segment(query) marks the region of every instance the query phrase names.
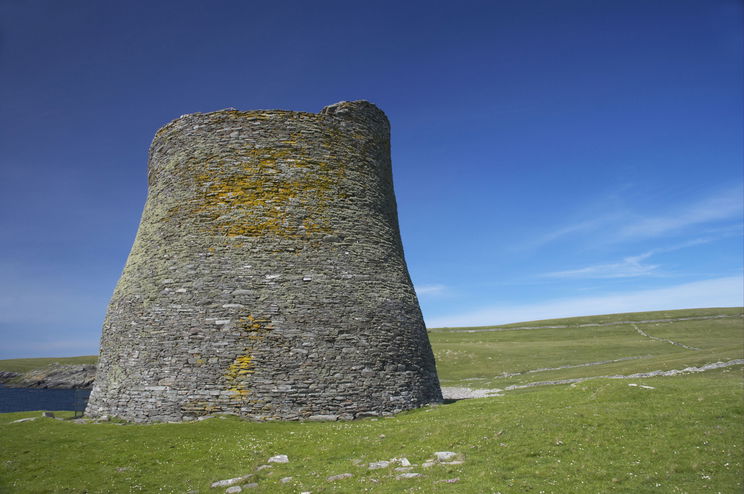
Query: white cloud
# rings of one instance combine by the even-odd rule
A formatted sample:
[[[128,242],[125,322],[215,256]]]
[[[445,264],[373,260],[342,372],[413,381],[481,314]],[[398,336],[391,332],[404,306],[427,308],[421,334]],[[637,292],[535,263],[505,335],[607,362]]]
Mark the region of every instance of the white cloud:
[[[645,214],[638,212],[630,212],[624,208],[611,212],[602,212],[605,206],[587,208],[586,216],[591,216],[591,219],[576,222],[539,236],[526,247],[536,248],[563,238],[582,234],[586,235],[591,233],[594,239],[614,243],[624,241],[651,238],[669,234],[675,234],[696,227],[696,233],[700,233],[700,228],[711,227],[717,222],[741,219],[744,212],[744,190],[741,185],[724,189],[709,197],[700,199],[662,214]],[[734,230],[741,233],[741,227],[737,226]],[[729,225],[725,231],[733,231]]]
[[[537,303],[512,306],[492,306],[452,315],[426,318],[427,327],[447,327],[492,325],[546,319],[615,313],[692,308],[742,306],[744,299],[744,279],[741,275],[693,282],[664,288],[644,290],[593,297],[579,297],[549,300]]]
[[[546,277],[557,278],[583,278],[604,279],[646,276],[655,274],[656,269],[660,266],[644,264],[641,262],[651,256],[653,252],[649,252],[636,256],[626,257],[621,262],[595,265],[573,270],[568,270],[549,273],[545,275]]]
[[[635,256],[629,256],[624,258],[619,262],[593,265],[578,269],[558,271],[545,274],[544,277],[565,279],[570,278],[607,279],[647,276],[658,274],[659,265],[643,264],[643,261],[657,254],[669,252],[709,243],[717,239],[709,237],[710,238],[700,238],[667,247],[657,248]]]
[[[533,246],[537,247],[554,241],[565,236],[577,233],[595,230],[612,221],[616,217],[610,216],[596,219],[579,222],[569,225],[548,233],[540,237],[534,241]]]
[[[651,216],[627,225],[620,229],[619,238],[651,237],[682,230],[689,227],[711,222],[731,219],[741,216],[744,209],[742,205],[743,195],[742,187],[735,187],[723,191],[713,196],[695,203],[665,216]]]
[[[442,284],[430,284],[426,285],[419,285],[415,286],[415,290],[418,296],[438,295],[443,294],[446,290],[446,286]]]

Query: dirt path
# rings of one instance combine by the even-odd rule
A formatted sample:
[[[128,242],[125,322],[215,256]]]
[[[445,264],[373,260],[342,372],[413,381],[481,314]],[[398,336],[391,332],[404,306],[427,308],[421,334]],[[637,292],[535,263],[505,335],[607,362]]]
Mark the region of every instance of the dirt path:
[[[641,373],[637,373],[628,375],[610,375],[536,382],[520,385],[514,385],[508,386],[502,389],[473,389],[461,387],[442,387],[442,392],[445,399],[458,399],[479,398],[495,396],[502,396],[502,392],[539,386],[571,384],[597,379],[637,379],[651,377],[665,377],[676,376],[691,373],[697,373],[737,365],[744,365],[744,359],[737,359],[724,362],[717,362],[704,365],[700,367],[690,367],[665,371],[659,370]]]

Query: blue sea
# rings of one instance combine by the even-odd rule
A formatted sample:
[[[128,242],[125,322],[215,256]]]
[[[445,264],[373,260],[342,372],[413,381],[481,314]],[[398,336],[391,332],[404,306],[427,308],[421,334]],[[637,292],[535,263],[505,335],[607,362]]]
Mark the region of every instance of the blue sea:
[[[0,386],[0,413],[10,412],[44,410],[51,411],[59,411],[63,410],[74,411],[84,411],[91,389],[43,389],[21,388],[8,388]]]

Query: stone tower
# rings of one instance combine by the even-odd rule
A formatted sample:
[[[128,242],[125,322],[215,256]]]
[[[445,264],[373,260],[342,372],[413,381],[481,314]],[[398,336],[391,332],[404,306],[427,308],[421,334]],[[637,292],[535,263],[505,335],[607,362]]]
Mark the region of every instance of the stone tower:
[[[384,113],[368,101],[353,101],[329,105],[318,114],[283,111],[223,111],[186,115],[159,129],[150,148],[147,200],[131,253],[111,299],[103,329],[99,370],[86,412],[88,416],[112,415],[138,422],[182,420],[217,412],[231,412],[256,420],[326,418],[346,419],[397,412],[442,400],[432,351],[403,255],[392,181],[388,121]]]

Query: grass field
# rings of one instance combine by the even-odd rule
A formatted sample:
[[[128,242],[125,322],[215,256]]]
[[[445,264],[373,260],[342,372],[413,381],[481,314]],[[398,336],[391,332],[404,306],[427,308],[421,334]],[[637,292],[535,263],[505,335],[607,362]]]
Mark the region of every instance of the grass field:
[[[214,481],[250,474],[257,486],[243,492],[270,493],[400,493],[602,493],[606,492],[651,493],[736,493],[744,491],[744,397],[742,364],[700,373],[637,379],[594,379],[578,383],[517,389],[492,398],[464,400],[409,412],[390,418],[331,423],[249,423],[232,417],[216,418],[194,423],[146,425],[82,424],[45,418],[23,423],[10,423],[20,418],[38,416],[38,412],[0,414],[0,493],[73,492],[124,492],[223,493],[225,488],[209,488]],[[474,332],[464,329],[440,329],[430,332],[443,385],[501,389],[510,384],[580,377],[591,377],[679,368],[744,357],[742,309],[710,309],[705,311],[632,314],[529,323]],[[411,461],[420,477],[404,479],[393,467],[369,470],[368,463],[404,457]],[[422,466],[437,451],[454,451],[462,464]],[[287,454],[290,462],[260,469],[272,455]],[[637,321],[688,317],[709,318],[647,323]],[[327,476],[349,473],[351,477],[329,482]],[[647,336],[621,321],[633,321]],[[566,369],[532,371],[571,365]],[[604,365],[596,362],[625,359]]]
[[[42,368],[55,363],[62,364],[88,364],[97,362],[97,356],[82,356],[78,357],[43,358],[34,358],[12,359],[0,360],[0,371],[6,371],[19,373],[23,373],[30,370]]]
[[[482,388],[501,388],[543,381],[677,369],[719,361],[744,358],[744,325],[741,308],[723,308],[620,314],[533,322],[491,327],[434,329],[430,333],[442,385]],[[670,343],[664,339],[690,347],[694,350]]]

